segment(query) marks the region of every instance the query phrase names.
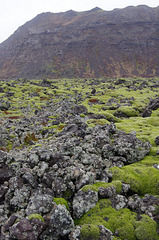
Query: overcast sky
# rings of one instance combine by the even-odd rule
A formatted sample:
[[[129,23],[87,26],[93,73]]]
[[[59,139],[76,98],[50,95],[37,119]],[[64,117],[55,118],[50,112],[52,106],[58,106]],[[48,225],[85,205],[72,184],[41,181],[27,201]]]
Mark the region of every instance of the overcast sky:
[[[44,12],[63,12],[71,9],[77,11],[82,11],[89,10],[95,7],[99,7],[105,10],[112,10],[115,8],[123,8],[127,6],[147,5],[151,7],[155,7],[159,6],[159,0],[76,0],[21,0],[1,0],[0,9],[0,43],[8,38],[17,28],[33,18],[38,14]]]

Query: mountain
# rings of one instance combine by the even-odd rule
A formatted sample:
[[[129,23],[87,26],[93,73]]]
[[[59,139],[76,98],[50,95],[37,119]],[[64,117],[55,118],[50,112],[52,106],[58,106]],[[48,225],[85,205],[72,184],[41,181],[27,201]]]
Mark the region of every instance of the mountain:
[[[29,78],[50,77],[79,77],[83,78],[88,77],[133,77],[137,76],[148,77],[159,76],[159,7],[153,8],[143,5],[135,7],[131,6],[123,9],[115,9],[112,11],[105,11],[99,8],[95,8],[89,11],[81,12],[76,12],[72,10],[60,13],[51,13],[49,12],[40,14],[33,19],[22,26],[12,35],[7,40],[0,44],[0,79],[7,79],[25,77]]]

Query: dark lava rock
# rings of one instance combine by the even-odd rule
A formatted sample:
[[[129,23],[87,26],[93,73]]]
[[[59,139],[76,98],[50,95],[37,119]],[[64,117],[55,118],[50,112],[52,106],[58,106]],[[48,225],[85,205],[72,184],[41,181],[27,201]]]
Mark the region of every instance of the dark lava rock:
[[[5,198],[5,194],[7,193],[8,189],[8,187],[3,185],[1,186],[0,187],[0,203],[4,202]]]
[[[27,215],[29,215],[33,213],[37,213],[41,214],[43,213],[47,213],[51,211],[54,205],[53,202],[53,197],[47,194],[36,194],[30,198],[30,201],[27,207],[26,211]]]
[[[54,210],[50,219],[50,222],[52,226],[56,229],[57,234],[61,236],[65,236],[69,234],[74,227],[74,222],[72,218],[70,213],[69,212],[66,208],[66,207],[62,205],[58,205]]]
[[[82,105],[76,105],[74,108],[74,113],[77,114],[87,114],[88,111],[86,107]]]
[[[119,79],[113,84],[118,85],[123,84],[127,81],[124,79]]]
[[[157,136],[155,140],[155,144],[158,145],[159,145],[159,136]]]
[[[4,166],[8,156],[6,152],[0,150],[0,167]],[[3,143],[3,139],[1,139],[0,142],[0,144]],[[3,146],[2,144],[1,146]]]
[[[4,90],[1,86],[0,89],[0,93],[4,93]]]
[[[33,227],[28,219],[24,219],[19,222],[15,224],[11,227],[9,229],[10,234],[14,239],[23,240],[29,240],[27,239],[37,240],[37,238],[34,232]]]
[[[50,159],[49,164],[50,167],[54,165],[55,164],[60,165],[60,162],[61,164],[64,160],[64,157],[62,153],[58,152],[55,152]]]
[[[155,98],[157,99],[151,99],[147,107],[148,109],[155,110],[159,108],[159,97]]]
[[[97,91],[93,88],[91,92],[91,94],[95,94],[96,92]]]
[[[100,198],[109,198],[115,196],[117,194],[116,191],[115,187],[113,186],[111,186],[107,188],[99,187],[98,191],[99,197]]]
[[[84,138],[87,125],[87,124],[80,122],[78,123],[74,123],[66,125],[64,128],[58,135],[59,136],[66,135],[64,134],[70,133],[76,135],[76,136]]]
[[[48,80],[44,78],[42,82],[42,86],[46,86],[47,87],[51,86],[51,84]]]
[[[141,116],[144,117],[150,117],[152,113],[152,110],[147,108],[142,112]]]
[[[14,174],[12,170],[9,169],[7,165],[5,167],[4,165],[1,169],[0,167],[0,184],[5,183],[3,182],[7,181],[12,177],[13,177]]]
[[[142,198],[140,198],[136,193],[128,198],[128,207],[133,211],[137,212],[139,214],[146,214],[152,218],[156,218],[157,221],[159,213],[158,207],[159,205],[159,198],[152,195],[147,194]]]
[[[124,157],[126,160],[126,164],[129,164],[140,160],[144,157],[146,152],[148,153],[149,152],[151,147],[150,143],[146,142],[144,143],[140,140],[136,138],[137,137],[132,134],[125,134],[125,133],[121,131],[120,133],[120,131],[116,134],[114,134],[114,138],[115,138],[114,142],[113,151],[115,154],[113,155]]]
[[[79,190],[75,196],[73,200],[73,216],[76,218],[78,218],[83,217],[81,216],[95,206],[98,201],[98,193],[91,190],[86,191],[88,192],[84,192],[80,190]]]
[[[154,99],[151,99],[149,103],[145,109],[144,109],[142,113],[142,117],[150,117],[151,115],[153,110],[157,110],[159,107],[159,97],[158,97]]]
[[[1,111],[5,111],[9,109],[10,107],[10,102],[8,101],[2,101],[1,99],[0,104],[0,109]]]

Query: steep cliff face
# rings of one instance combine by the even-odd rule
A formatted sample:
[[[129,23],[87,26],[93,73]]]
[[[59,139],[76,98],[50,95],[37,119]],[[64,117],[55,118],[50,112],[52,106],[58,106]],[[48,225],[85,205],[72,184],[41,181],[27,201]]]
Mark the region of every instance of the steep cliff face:
[[[155,8],[150,8],[146,6],[139,6],[137,7],[128,7],[124,9],[116,9],[112,11],[107,11],[97,8],[84,12],[76,12],[71,10],[64,13],[43,13],[39,15],[19,28],[16,32],[0,45],[0,77],[5,79],[9,78],[22,77],[32,78],[41,77],[96,77],[145,76],[159,76],[159,7]]]

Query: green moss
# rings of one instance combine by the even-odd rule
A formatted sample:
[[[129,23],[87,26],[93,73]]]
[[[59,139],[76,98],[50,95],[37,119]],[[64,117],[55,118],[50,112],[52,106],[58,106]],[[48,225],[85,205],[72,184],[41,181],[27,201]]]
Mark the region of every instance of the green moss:
[[[108,229],[110,229],[113,233],[117,231],[118,231],[120,237],[116,239],[126,240],[124,239],[134,240],[138,239],[139,240],[155,239],[157,240],[156,224],[150,217],[145,215],[141,215],[141,218],[140,222],[137,218],[137,214],[133,212],[126,208],[125,209],[121,209],[117,211],[113,208],[111,206],[111,202],[107,199],[101,199],[96,205],[96,206],[83,215],[81,219],[75,220],[75,224],[78,225],[82,226],[87,225],[92,225],[95,223],[97,226],[102,225]],[[144,230],[145,228],[145,232],[144,234]]]
[[[55,115],[53,116],[49,116],[49,118],[54,119],[58,118],[59,116],[60,115]]]
[[[79,116],[84,118],[85,116],[85,114],[79,114],[81,115]]]
[[[63,198],[55,198],[54,196],[53,200],[57,205],[62,204],[60,205],[65,205],[68,210],[69,210],[68,202]]]
[[[108,199],[101,199],[96,205],[95,207],[90,210],[85,214],[83,215],[81,219],[75,219],[75,224],[81,226],[85,224],[92,224],[96,223],[96,225],[104,225],[105,227],[108,226],[107,221],[106,223],[104,219],[108,214],[112,213],[115,213],[116,211],[115,209],[111,207],[111,201]]]
[[[102,225],[107,228],[111,230],[113,233],[118,230],[119,234],[120,239],[126,239],[135,240],[135,231],[133,225],[133,223],[136,218],[137,213],[133,213],[128,209],[124,209],[117,211],[113,208],[112,209],[111,204],[109,200],[108,200],[103,199],[98,202],[96,206],[85,214],[84,215],[81,219],[75,221],[75,223],[79,225],[90,224],[96,223],[96,225]],[[125,231],[123,230],[125,227]]]
[[[93,185],[85,185],[80,189],[84,192],[88,192],[86,191],[90,190],[98,192],[98,189],[95,185],[94,187],[94,183]]]
[[[135,117],[139,115],[139,111],[135,110],[133,107],[123,106],[119,108],[118,109],[118,110],[114,112],[114,115],[118,114],[117,115],[119,114],[117,113],[122,113],[126,115],[128,117]]]
[[[13,142],[8,140],[7,141],[7,146],[6,147],[7,151],[10,151],[13,147]]]
[[[99,239],[99,235],[100,235],[99,231],[99,227],[95,225],[91,224],[86,224],[82,226],[80,238],[82,240],[88,240],[92,239],[90,240],[95,240]]]
[[[5,94],[6,93],[0,93],[0,98],[2,98]]]
[[[120,193],[122,188],[122,182],[119,180],[114,180],[116,181],[112,181],[111,183],[100,182],[100,181],[95,183],[95,184],[90,185],[86,185],[81,188],[81,190],[85,192],[89,190],[90,188],[90,190],[98,192],[98,188],[103,187],[103,188],[107,188],[113,186],[116,188],[117,193]]]
[[[112,168],[111,170],[113,174],[113,180],[120,180],[130,184],[131,188],[131,190],[140,195],[143,195],[147,193],[150,194],[158,195],[159,193],[159,177],[158,170],[152,167],[144,166],[140,166],[137,164],[133,164],[124,167],[121,169],[117,167]]]
[[[63,193],[63,197],[68,200],[72,197],[73,193],[72,190],[68,189]]]
[[[155,164],[159,164],[159,155],[152,156],[152,152],[150,151],[149,155],[145,157],[144,158],[144,159],[139,162],[135,163],[135,166],[146,166],[144,167],[148,166],[151,167]],[[158,148],[155,148],[154,153],[156,153],[157,149]],[[153,147],[152,149],[154,149]]]
[[[39,214],[33,213],[35,214],[31,214],[28,216],[29,220],[36,219],[38,219],[42,221],[43,223],[44,221],[43,217]]]
[[[138,240],[159,240],[159,236],[156,231],[156,226],[157,226],[156,222],[151,219],[151,218],[146,215],[142,215],[142,219],[138,222],[139,221],[135,221],[135,228],[136,226],[135,233]]]
[[[127,223],[127,224],[122,226],[122,227],[117,228],[117,231],[118,229],[120,239],[124,239],[125,240],[125,239],[134,240],[136,239],[134,228],[132,224],[131,223]]]
[[[13,134],[11,134],[9,135],[10,139],[14,139],[16,136]]]
[[[153,126],[156,124],[151,125],[146,122],[149,121],[145,118],[139,117],[135,118],[137,117],[132,118],[131,116],[131,118],[122,120],[122,122],[120,123],[116,123],[117,128],[124,131],[128,133],[132,131],[134,131],[136,132],[136,136],[142,140],[146,141],[145,140],[150,142],[152,146],[155,146],[155,139],[158,135],[158,126]]]
[[[148,118],[147,119],[147,124],[149,124],[156,127],[157,126],[158,128],[159,124],[159,117],[152,116]]]
[[[97,125],[103,125],[110,124],[110,122],[105,119],[88,119],[90,120],[86,120],[88,121],[86,122],[89,127],[95,127]]]

